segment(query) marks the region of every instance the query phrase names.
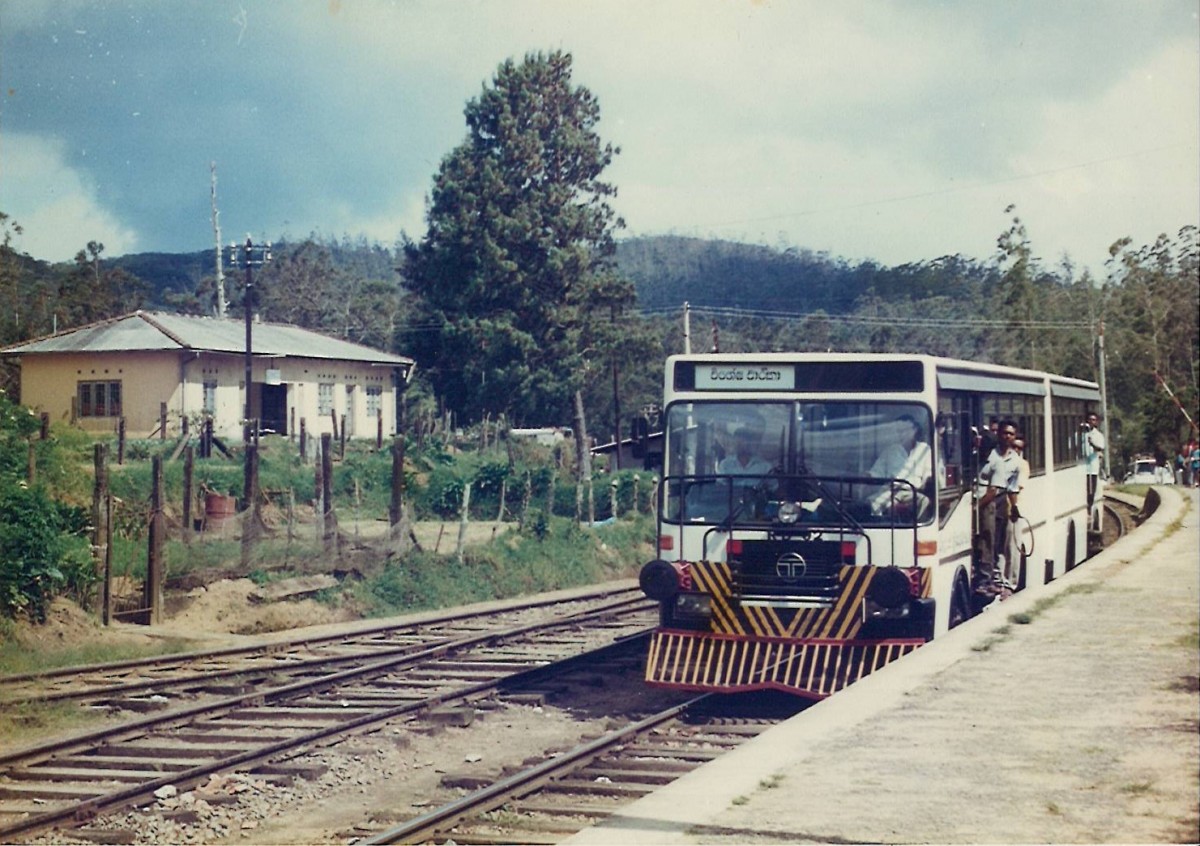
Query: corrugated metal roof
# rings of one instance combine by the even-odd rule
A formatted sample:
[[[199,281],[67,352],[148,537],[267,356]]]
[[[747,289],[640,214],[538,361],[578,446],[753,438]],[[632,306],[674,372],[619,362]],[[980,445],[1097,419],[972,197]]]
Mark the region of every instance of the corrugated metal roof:
[[[0,349],[0,354],[11,355],[169,350],[183,349],[241,354],[245,352],[245,321],[138,311],[131,314]],[[252,330],[252,353],[257,356],[283,356],[402,365],[410,365],[412,360],[287,324],[255,323]]]

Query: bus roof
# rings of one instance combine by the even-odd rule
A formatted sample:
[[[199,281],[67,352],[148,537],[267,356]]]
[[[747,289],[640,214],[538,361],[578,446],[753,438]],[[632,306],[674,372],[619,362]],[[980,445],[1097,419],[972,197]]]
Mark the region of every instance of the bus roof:
[[[748,352],[744,353],[707,353],[675,354],[667,357],[667,368],[677,361],[723,363],[750,363],[754,362],[771,363],[836,361],[841,362],[887,362],[918,361],[931,365],[938,370],[971,371],[984,374],[1042,379],[1047,378],[1058,384],[1098,389],[1097,382],[1024,368],[923,354],[895,353],[811,352]]]

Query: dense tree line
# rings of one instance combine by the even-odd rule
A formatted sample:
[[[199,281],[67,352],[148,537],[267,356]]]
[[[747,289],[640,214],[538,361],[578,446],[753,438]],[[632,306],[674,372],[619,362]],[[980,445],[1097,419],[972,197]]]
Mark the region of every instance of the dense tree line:
[[[1166,459],[1191,430],[1183,411],[1197,419],[1200,334],[1200,242],[1195,224],[1143,246],[1116,240],[1102,279],[1077,273],[1067,258],[1052,267],[1038,258],[1034,240],[1014,207],[989,261],[953,255],[891,267],[796,249],[667,236],[616,240],[623,223],[608,204],[617,191],[602,175],[619,150],[598,136],[599,104],[587,89],[573,83],[571,55],[553,51],[505,62],[465,109],[466,136],[443,160],[431,186],[425,234],[387,247],[359,238],[310,238],[275,245],[275,260],[256,272],[256,310],[263,319],[295,324],[417,358],[419,379],[409,396],[419,414],[470,422],[503,416],[515,425],[586,425],[601,440],[660,394],[663,358],[683,349],[682,304],[691,303],[691,349],[919,352],[1034,368],[1097,380],[1102,328],[1111,425],[1117,455],[1149,450]],[[177,256],[153,254],[105,259],[102,244],[89,242],[72,263],[47,265],[12,248],[19,225],[4,216],[0,255],[0,343],[8,343],[152,305],[197,314],[214,314],[217,293],[212,250]],[[232,316],[241,315],[240,272],[229,268],[224,285]],[[12,366],[0,372],[12,387]]]
[[[1168,454],[1187,433],[1188,422],[1155,377],[1158,373],[1196,420],[1200,243],[1194,225],[1141,247],[1123,239],[1115,244],[1103,279],[1075,273],[1069,263],[1047,268],[1033,257],[1006,280],[1001,246],[991,263],[953,256],[894,267],[854,265],[827,258],[816,278],[842,280],[834,285],[863,287],[849,308],[810,308],[801,277],[770,272],[792,260],[785,252],[748,245],[675,238],[641,238],[618,242],[615,272],[635,280],[636,304],[616,314],[594,313],[596,326],[639,337],[638,343],[618,351],[617,368],[622,420],[659,397],[664,356],[682,350],[682,303],[690,302],[692,350],[710,350],[715,343],[723,351],[911,351],[1036,367],[1088,379],[1098,379],[1098,328],[1104,324],[1111,423],[1124,451]],[[388,350],[412,355],[419,315],[395,272],[404,256],[382,247],[337,246],[314,240],[278,247],[276,260],[261,273],[263,292],[259,309],[264,319],[295,323]],[[96,266],[89,261],[50,265],[0,244],[0,329],[3,345],[50,333],[59,300],[85,277],[95,280]],[[186,299],[148,275],[150,294],[117,292],[94,320],[146,306],[212,315],[212,275],[205,274]],[[612,362],[595,364],[582,391],[596,437],[609,437],[615,422]],[[788,308],[770,309],[722,294],[744,289],[745,278],[756,278],[765,290],[789,290]],[[722,293],[680,271],[682,267],[704,268],[708,252],[723,253],[727,280]],[[444,385],[427,377],[414,392],[430,415],[445,410]],[[227,281],[233,316],[241,315],[241,278],[234,272]],[[1030,298],[1022,319],[1008,319],[1010,299]],[[570,423],[570,409],[565,417],[526,417],[529,424]],[[463,424],[504,409],[490,409],[458,416]],[[65,308],[58,313],[58,328],[79,324],[68,322],[75,309]],[[113,265],[101,258],[101,284]],[[462,348],[464,362],[474,350]],[[1001,314],[1001,325],[987,324]],[[212,253],[202,254],[211,268]]]

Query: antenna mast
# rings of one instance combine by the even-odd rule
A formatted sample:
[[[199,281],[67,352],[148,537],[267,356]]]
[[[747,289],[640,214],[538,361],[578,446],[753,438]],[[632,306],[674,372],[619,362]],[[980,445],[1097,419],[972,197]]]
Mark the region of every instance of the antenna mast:
[[[226,314],[227,303],[225,295],[225,279],[223,268],[222,246],[216,197],[216,186],[217,182],[215,161],[210,163],[211,179],[211,191],[212,221],[215,239],[216,267],[216,306],[218,318],[224,318]]]

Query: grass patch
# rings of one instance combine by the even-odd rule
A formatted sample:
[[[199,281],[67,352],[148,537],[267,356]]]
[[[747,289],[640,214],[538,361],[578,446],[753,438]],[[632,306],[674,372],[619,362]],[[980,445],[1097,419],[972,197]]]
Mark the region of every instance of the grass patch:
[[[195,647],[191,641],[179,639],[160,639],[144,644],[109,644],[98,640],[76,645],[57,647],[40,646],[23,641],[15,635],[0,642],[0,676],[26,674],[64,667],[107,663],[163,655],[175,654],[188,651]]]
[[[993,630],[992,635],[983,641],[972,646],[972,650],[978,652],[984,652],[988,651],[996,644],[1005,640],[1011,632],[1011,627],[1007,625],[1003,625]]]
[[[654,519],[644,515],[593,529],[583,529],[568,518],[552,518],[546,524],[542,536],[513,533],[487,545],[467,548],[462,560],[425,551],[413,553],[350,588],[350,599],[369,616],[382,616],[587,585],[635,574],[648,553],[643,547],[653,537]]]
[[[784,780],[784,776],[781,774],[774,774],[767,779],[760,780],[759,787],[763,789],[773,789],[781,786]]]
[[[1148,781],[1142,781],[1140,782],[1135,782],[1124,785],[1120,788],[1120,792],[1133,796],[1138,796],[1147,794],[1153,791],[1153,783]]]
[[[749,797],[742,795],[733,799],[731,804],[735,806],[741,806],[747,804],[749,801]]]
[[[1175,640],[1173,644],[1195,651],[1200,650],[1200,623],[1193,621],[1189,631]]]
[[[82,708],[73,703],[42,703],[34,702],[7,705],[0,709],[0,748],[9,749],[32,745],[38,742],[68,733],[73,733],[98,726],[110,720],[107,714],[91,709]]]
[[[1007,618],[1008,624],[1021,625],[1028,625],[1050,608],[1062,601],[1066,597],[1073,594],[1090,594],[1099,589],[1099,585],[1095,583],[1079,583],[1068,587],[1053,596],[1040,598],[1036,601],[1028,611],[1010,614]],[[1006,639],[1012,630],[1011,625],[1004,625],[994,630],[992,636],[972,646],[972,651],[983,652],[988,651],[996,644]]]

